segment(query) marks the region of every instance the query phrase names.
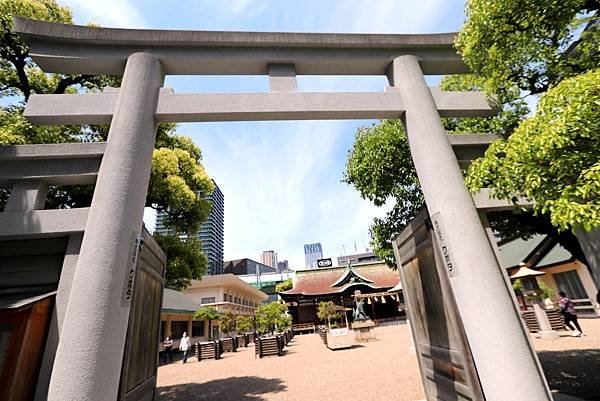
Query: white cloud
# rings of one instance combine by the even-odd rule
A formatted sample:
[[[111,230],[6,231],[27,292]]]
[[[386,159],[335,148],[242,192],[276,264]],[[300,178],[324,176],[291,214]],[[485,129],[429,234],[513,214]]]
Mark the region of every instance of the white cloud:
[[[125,0],[104,0],[100,1],[92,0],[61,0],[60,3],[69,7],[72,11],[77,24],[86,24],[90,22],[97,23],[104,27],[129,28],[142,28],[146,27],[146,20],[142,14],[131,1]]]
[[[368,228],[375,216],[383,216],[390,207],[376,208],[369,202],[362,199],[354,189],[341,182],[345,155],[359,122],[306,121],[302,122],[226,123],[187,124],[181,127],[180,132],[192,135],[205,154],[204,165],[223,191],[225,198],[225,259],[248,257],[259,260],[261,251],[271,249],[277,251],[280,260],[288,259],[293,268],[304,267],[303,243],[321,242],[326,257],[337,258],[345,245],[346,253],[353,252],[355,241],[359,252],[368,244]],[[462,8],[462,0],[423,0],[416,2],[393,0],[361,0],[288,2],[257,0],[194,0],[174,3],[169,15],[186,14],[186,27],[192,29],[290,31],[396,33],[437,32],[459,28],[446,22],[450,19],[461,20],[457,14],[447,15],[449,8]],[[385,77],[330,77],[312,78],[300,77],[300,90],[381,90],[385,83]],[[210,86],[224,85],[230,91],[266,90],[258,81],[245,77],[221,77],[202,82],[201,88],[173,83],[176,92],[215,91]],[[160,26],[180,27],[179,20],[158,17]],[[112,25],[130,26],[130,16],[120,21],[114,16]],[[137,12],[131,3],[119,3],[132,13]],[[96,12],[102,13],[107,9],[104,3]],[[73,0],[72,4],[81,4],[82,0]],[[79,6],[91,14],[93,10]]]

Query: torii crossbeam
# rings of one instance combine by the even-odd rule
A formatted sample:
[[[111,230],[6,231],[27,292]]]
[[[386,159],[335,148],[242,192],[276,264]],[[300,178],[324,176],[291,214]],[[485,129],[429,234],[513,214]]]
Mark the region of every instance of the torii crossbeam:
[[[489,116],[493,111],[481,93],[448,93],[427,87],[424,74],[442,75],[468,72],[453,46],[455,34],[411,35],[281,33],[166,31],[94,28],[15,19],[15,31],[27,40],[32,58],[47,72],[94,74],[123,74],[122,87],[99,94],[61,95],[32,95],[24,113],[32,122],[53,124],[110,123],[108,140],[99,172],[58,346],[49,391],[48,400],[116,400],[121,362],[115,351],[123,347],[129,308],[122,300],[129,245],[139,236],[150,171],[157,122],[305,119],[404,118],[410,148],[429,212],[444,223],[447,242],[451,248],[457,273],[449,277],[485,400],[505,401],[507,389],[519,389],[519,400],[551,400],[547,385],[511,297],[505,278],[485,233],[440,119],[445,116]],[[269,93],[239,94],[176,94],[162,87],[166,74],[269,75]],[[391,86],[380,93],[298,93],[296,75],[387,75]]]

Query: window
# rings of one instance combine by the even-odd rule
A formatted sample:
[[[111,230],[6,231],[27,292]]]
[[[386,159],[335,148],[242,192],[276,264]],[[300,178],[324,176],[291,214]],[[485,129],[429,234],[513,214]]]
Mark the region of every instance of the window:
[[[228,298],[229,302],[233,302],[233,297],[230,293],[228,296]]]
[[[234,297],[234,303],[237,304],[238,304],[238,297]]]
[[[574,299],[588,298],[589,297],[584,288],[580,279],[579,275],[576,270],[571,270],[565,272],[553,274],[555,280],[560,291],[564,291],[569,298]]]
[[[534,277],[523,277],[521,278],[522,288],[525,290],[537,290],[539,287],[539,285],[536,278]]]
[[[203,336],[204,334],[204,330],[203,332],[204,326],[204,322],[200,321],[193,321],[192,324],[192,332],[191,336],[194,337],[199,336]]]
[[[206,297],[201,299],[201,304],[215,303],[215,297]]]
[[[183,332],[187,332],[187,321],[173,321],[175,322],[171,322],[171,337],[174,339],[178,339],[182,337]]]
[[[223,302],[227,302],[228,298],[228,296],[225,292],[225,294],[223,294]]]

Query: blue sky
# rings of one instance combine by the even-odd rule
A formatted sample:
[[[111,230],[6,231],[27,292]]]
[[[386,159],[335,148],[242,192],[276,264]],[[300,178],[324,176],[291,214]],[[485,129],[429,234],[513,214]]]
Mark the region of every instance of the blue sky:
[[[203,152],[203,164],[225,195],[225,260],[247,257],[260,261],[260,251],[274,249],[278,254],[279,260],[288,259],[292,268],[304,267],[303,243],[322,242],[325,257],[340,257],[344,245],[347,254],[354,250],[355,242],[359,251],[369,245],[368,227],[374,217],[385,215],[386,207],[376,208],[361,198],[353,188],[341,182],[347,154],[352,145],[356,128],[374,121],[330,121],[250,122],[181,124],[177,132],[191,136]],[[77,24],[93,21],[105,27],[211,30],[376,33],[428,33],[457,31],[463,20],[463,0],[426,0],[416,1],[394,0],[302,0],[191,0],[187,1],[129,0],[58,0],[61,4],[70,6]],[[176,92],[262,92],[268,90],[267,77],[229,76],[206,77],[168,76],[165,86],[172,86]],[[383,77],[299,77],[299,89],[303,91],[382,91],[387,82]]]

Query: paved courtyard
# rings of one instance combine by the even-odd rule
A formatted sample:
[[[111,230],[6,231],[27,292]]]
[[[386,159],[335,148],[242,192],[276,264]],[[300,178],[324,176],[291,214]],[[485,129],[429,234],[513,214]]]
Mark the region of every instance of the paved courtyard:
[[[587,401],[600,401],[600,319],[580,319],[579,322],[586,336],[582,337],[562,337],[558,340],[533,340],[534,346],[538,354],[551,389],[559,391],[564,394],[578,397]]]
[[[338,400],[383,401],[389,400],[408,401],[424,399],[416,356],[409,352],[409,338],[406,325],[376,328],[378,341],[357,345],[352,349],[332,351],[326,348],[318,335],[296,335],[287,348],[283,357],[271,356],[255,359],[253,345],[236,353],[225,353],[223,359],[198,362],[194,358],[185,365],[178,363],[160,367],[158,375],[158,394],[161,401],[185,401],[208,400],[235,401],[288,401],[311,400],[317,401]]]
[[[245,401],[294,401],[302,399],[320,401],[356,400],[367,401],[412,401],[424,399],[416,356],[408,351],[410,346],[407,325],[376,328],[379,341],[362,344],[348,350],[331,351],[324,346],[317,335],[296,336],[286,349],[286,354],[281,357],[271,356],[260,359],[254,357],[254,349],[252,345],[235,353],[225,353],[223,359],[198,362],[193,358],[185,365],[179,362],[159,368],[157,388],[160,401],[194,401],[198,400]],[[562,337],[558,340],[533,340],[551,388],[565,394],[576,396],[588,401],[600,401],[600,319],[580,321],[587,336],[580,338]]]

